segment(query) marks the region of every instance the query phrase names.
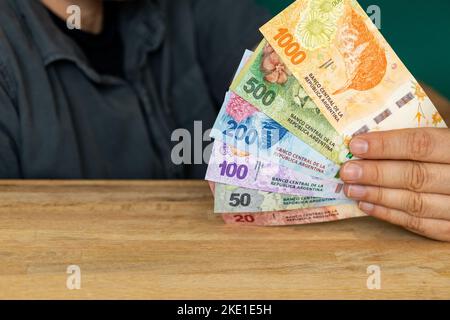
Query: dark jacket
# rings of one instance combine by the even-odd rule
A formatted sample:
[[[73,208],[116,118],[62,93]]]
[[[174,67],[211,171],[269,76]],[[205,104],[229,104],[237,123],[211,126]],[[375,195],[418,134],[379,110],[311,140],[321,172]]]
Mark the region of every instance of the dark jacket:
[[[269,17],[250,0],[190,0],[131,1],[122,3],[120,13],[120,30],[124,43],[124,79],[98,74],[89,64],[81,49],[53,23],[48,12],[38,0],[0,0],[0,178],[75,178],[79,179],[164,178],[203,178],[205,166],[178,166],[172,163],[170,156],[173,145],[171,134],[177,128],[186,128],[192,132],[195,120],[202,120],[203,130],[211,128],[227,88],[245,48],[253,48],[261,38],[258,29]]]

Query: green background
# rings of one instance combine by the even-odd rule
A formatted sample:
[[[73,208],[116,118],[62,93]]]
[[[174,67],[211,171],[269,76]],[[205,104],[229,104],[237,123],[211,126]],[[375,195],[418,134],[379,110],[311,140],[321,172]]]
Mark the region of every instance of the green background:
[[[450,0],[357,0],[365,10],[369,5],[378,5],[381,10],[381,32],[414,76],[418,79],[430,85],[446,96],[450,98],[450,81],[446,78],[450,77]],[[264,5],[275,14],[288,6],[293,1],[287,0],[256,0]]]

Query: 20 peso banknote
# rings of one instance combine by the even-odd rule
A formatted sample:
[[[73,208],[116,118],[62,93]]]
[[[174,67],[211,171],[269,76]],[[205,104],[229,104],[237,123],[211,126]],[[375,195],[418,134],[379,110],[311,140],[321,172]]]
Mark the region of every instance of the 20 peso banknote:
[[[268,212],[255,214],[247,213],[232,213],[222,214],[223,220],[228,224],[254,226],[279,226],[298,225],[336,221],[346,219],[367,216],[354,204],[315,208],[311,208],[288,211]]]

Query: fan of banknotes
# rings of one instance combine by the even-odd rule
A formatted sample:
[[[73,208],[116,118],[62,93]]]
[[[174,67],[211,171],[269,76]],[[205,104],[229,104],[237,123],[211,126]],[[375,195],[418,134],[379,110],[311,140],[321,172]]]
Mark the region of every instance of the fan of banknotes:
[[[340,165],[354,158],[348,149],[349,140],[356,135],[373,131],[421,127],[446,127],[436,108],[360,6],[355,0],[298,0],[261,28],[264,39],[254,52],[246,51],[211,133],[214,143],[206,177],[215,195],[214,212],[221,215],[226,223],[263,226],[303,224],[332,221],[363,216],[356,203],[346,198],[343,192],[343,184],[339,177]]]

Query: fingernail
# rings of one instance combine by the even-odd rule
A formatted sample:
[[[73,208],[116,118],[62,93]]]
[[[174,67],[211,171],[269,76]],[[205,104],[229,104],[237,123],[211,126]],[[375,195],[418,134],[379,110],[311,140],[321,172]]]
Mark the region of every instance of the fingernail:
[[[348,188],[347,195],[349,198],[358,199],[362,198],[366,195],[367,191],[367,188],[363,186],[355,185],[350,185]]]
[[[359,204],[359,208],[366,213],[369,214],[373,211],[375,206],[372,204],[365,202],[360,202]]]
[[[360,138],[356,138],[352,139],[349,146],[350,148],[351,153],[356,154],[354,155],[364,154],[368,152],[369,146],[368,142]]]
[[[354,181],[360,179],[361,179],[363,172],[362,168],[358,164],[350,162],[346,164],[345,164],[340,173],[341,179],[345,181]]]

